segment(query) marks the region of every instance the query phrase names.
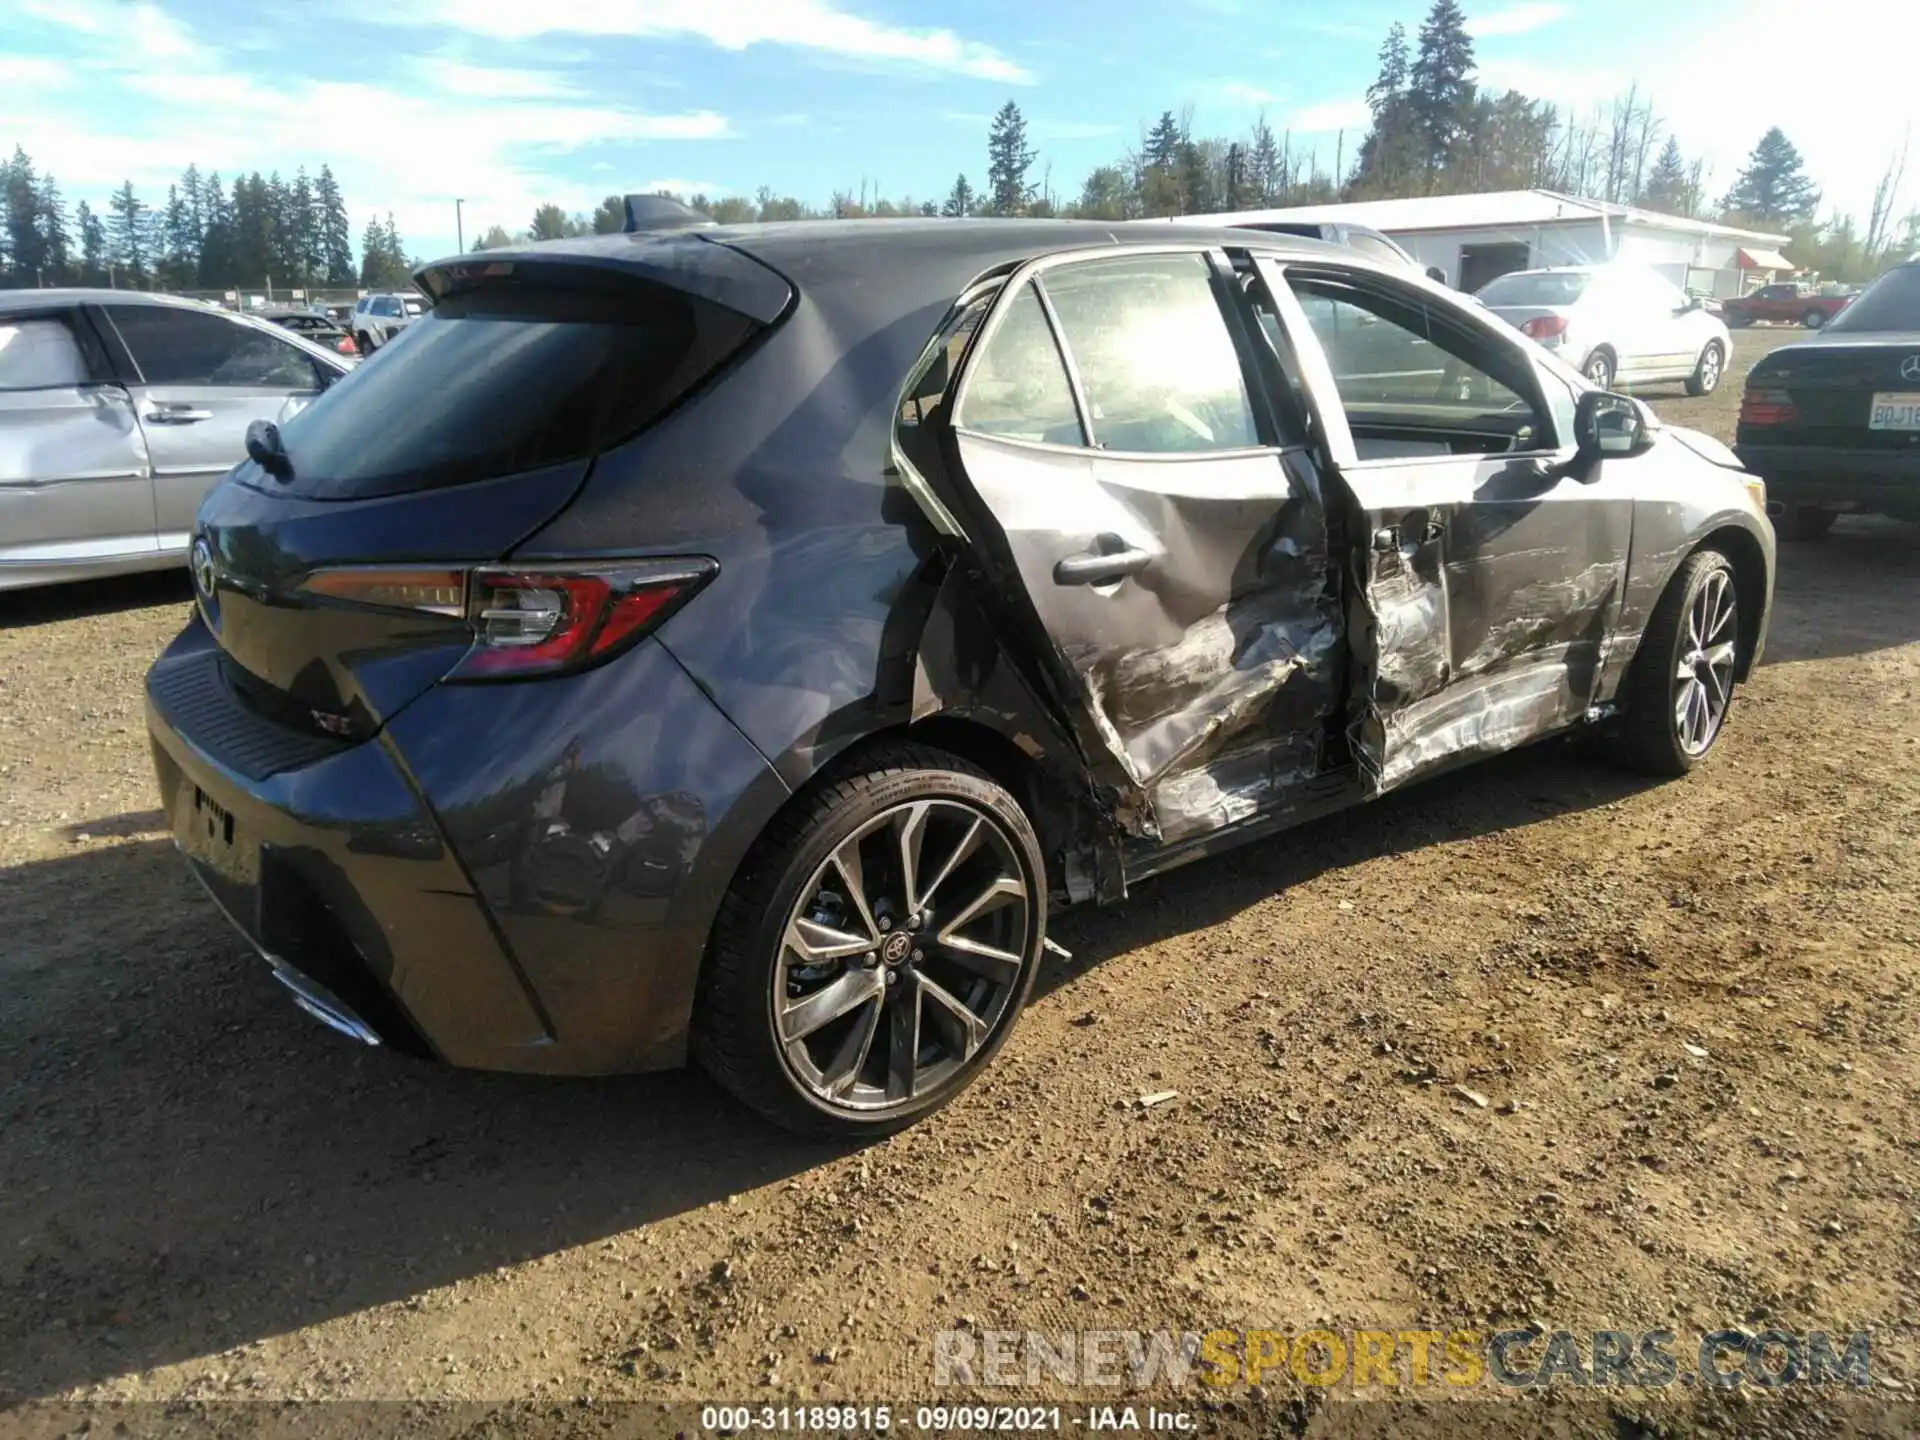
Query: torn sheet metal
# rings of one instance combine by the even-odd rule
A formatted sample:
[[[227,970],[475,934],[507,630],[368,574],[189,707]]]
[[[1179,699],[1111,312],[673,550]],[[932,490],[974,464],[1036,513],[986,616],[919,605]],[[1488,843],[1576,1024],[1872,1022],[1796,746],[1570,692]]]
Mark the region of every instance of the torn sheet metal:
[[[1355,565],[1365,573],[1353,610],[1356,696],[1353,747],[1370,790],[1381,793],[1440,768],[1510,749],[1580,722],[1594,702],[1618,609],[1630,537],[1631,514],[1628,500],[1597,493],[1578,482],[1489,456],[1474,490],[1456,495],[1424,483],[1414,467],[1360,467],[1345,477],[1361,501],[1371,541]]]
[[[1123,823],[1141,837],[1172,841],[1251,815],[1319,772],[1329,717],[1345,703],[1344,628],[1318,479],[1298,456],[1252,453],[1168,460],[1017,446],[963,433],[960,442],[966,472],[1005,534],[1019,578],[1057,652],[1081,687],[1089,721],[1138,802],[1122,812]],[[1152,553],[1152,563],[1116,585],[1058,585],[1052,567],[1109,536]]]

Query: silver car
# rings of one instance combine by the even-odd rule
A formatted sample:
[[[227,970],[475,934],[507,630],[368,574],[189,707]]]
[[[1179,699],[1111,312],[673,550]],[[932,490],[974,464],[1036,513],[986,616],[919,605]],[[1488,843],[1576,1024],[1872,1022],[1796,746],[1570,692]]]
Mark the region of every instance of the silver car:
[[[65,289],[0,293],[0,590],[182,564],[199,500],[222,474],[246,457],[245,431],[253,420],[285,421],[346,372],[353,362],[272,324],[182,298],[111,290]]]
[[[398,333],[424,313],[425,305],[423,298],[416,293],[367,295],[360,297],[353,312],[350,329],[360,353],[366,355],[395,338]]]
[[[1517,271],[1502,275],[1482,286],[1475,296],[1484,306],[1581,372],[1598,388],[1678,380],[1692,396],[1707,395],[1717,388],[1733,352],[1727,325],[1697,297],[1690,296],[1651,268],[1626,263]]]

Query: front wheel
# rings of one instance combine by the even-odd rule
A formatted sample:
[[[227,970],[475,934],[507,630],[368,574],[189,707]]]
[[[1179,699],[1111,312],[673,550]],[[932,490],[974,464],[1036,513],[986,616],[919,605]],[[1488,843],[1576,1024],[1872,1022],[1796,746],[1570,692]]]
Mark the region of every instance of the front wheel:
[[[1701,550],[1688,557],[1663,594],[1644,632],[1621,695],[1625,710],[1611,748],[1624,764],[1650,774],[1673,777],[1685,774],[1708,753],[1720,735],[1732,698],[1740,641],[1737,585],[1730,561],[1718,551]]]
[[[355,337],[356,348],[363,357],[371,354],[375,347],[375,343],[371,335],[366,332],[356,332]]]
[[[1702,351],[1693,374],[1686,382],[1686,392],[1691,396],[1705,396],[1713,393],[1722,378],[1724,363],[1723,349],[1718,341],[1710,341]]]
[[[1809,310],[1803,317],[1803,325],[1810,330],[1817,330],[1823,328],[1827,318],[1824,312],[1819,310]]]
[[[1044,862],[1031,823],[1009,792],[963,759],[918,744],[892,743],[875,748],[776,821],[749,857],[722,907],[697,997],[693,1041],[697,1060],[722,1087],[775,1123],[803,1134],[871,1137],[901,1129],[952,1099],[984,1069],[1007,1037],[1033,986],[1043,948],[1047,893]]]

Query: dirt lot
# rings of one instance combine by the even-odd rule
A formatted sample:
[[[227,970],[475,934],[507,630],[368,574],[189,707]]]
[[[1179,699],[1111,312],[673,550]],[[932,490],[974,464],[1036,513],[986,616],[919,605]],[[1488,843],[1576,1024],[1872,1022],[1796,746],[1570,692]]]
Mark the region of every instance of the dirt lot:
[[[0,1407],[49,1399],[455,1398],[476,1400],[930,1399],[936,1330],[1269,1327],[1671,1328],[1687,1338],[1724,1326],[1872,1332],[1876,1400],[1911,1404],[1920,1313],[1920,915],[1920,564],[1912,528],[1843,521],[1828,545],[1784,550],[1772,647],[1710,763],[1686,782],[1650,786],[1555,745],[1514,756],[1148,885],[1121,909],[1071,916],[1055,931],[1075,960],[1055,966],[993,1073],[951,1108],[908,1134],[858,1152],[792,1141],[753,1122],[694,1074],[566,1084],[451,1073],[350,1046],[298,1014],[198,893],[158,827],[138,700],[144,666],[187,614],[186,587],[170,578],[0,600]],[[1552,1410],[1562,1429],[1603,1434],[1911,1429],[1915,1416],[1812,1398],[1759,1405],[1693,1389]],[[1412,1428],[1414,1412],[1304,1388],[1285,1374],[1208,1400],[1212,1421],[1317,1433],[1343,1423]],[[1708,402],[1650,396],[1662,414],[1726,436],[1745,366]],[[1546,1412],[1516,1403],[1451,1408],[1531,1434]],[[74,1411],[14,1410],[13,1426],[59,1429]],[[393,1410],[379,1429],[428,1428],[425,1412]],[[1743,360],[1791,335],[1742,334]]]

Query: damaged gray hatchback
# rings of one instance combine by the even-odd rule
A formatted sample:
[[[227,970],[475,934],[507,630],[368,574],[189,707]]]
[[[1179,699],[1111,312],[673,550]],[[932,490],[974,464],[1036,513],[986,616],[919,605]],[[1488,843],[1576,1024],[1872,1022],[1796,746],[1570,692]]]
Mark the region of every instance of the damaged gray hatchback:
[[[346,1033],[485,1068],[593,1074],[698,1061],[739,1098],[788,1127],[864,1135],[904,1126],[954,1096],[995,1055],[1035,982],[1050,912],[1120,897],[1145,877],[1475,759],[1584,727],[1640,769],[1679,776],[1710,751],[1766,634],[1775,555],[1761,488],[1723,447],[1602,390],[1451,292],[1338,247],[1240,230],[942,221],[713,228],[687,221],[666,229],[525,246],[425,267],[429,314],[267,441],[206,500],[195,535],[199,616],[153,670],[148,707],[165,801],[193,866],[306,1007]],[[379,425],[400,411],[422,417],[404,436]]]

